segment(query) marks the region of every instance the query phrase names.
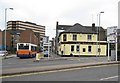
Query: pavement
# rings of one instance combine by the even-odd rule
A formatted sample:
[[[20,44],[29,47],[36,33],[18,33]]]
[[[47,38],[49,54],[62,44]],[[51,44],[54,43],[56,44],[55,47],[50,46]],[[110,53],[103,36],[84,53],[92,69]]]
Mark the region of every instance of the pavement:
[[[0,74],[0,76],[12,75],[19,74],[31,73],[36,72],[51,71],[56,70],[67,69],[71,68],[86,67],[92,66],[107,65],[116,64],[120,64],[120,61],[107,61],[103,60],[105,61],[95,60],[94,61],[81,63],[71,64],[66,64],[56,65],[42,66],[35,67],[25,68],[21,68],[7,69],[2,70],[2,74]],[[46,56],[46,58],[39,60],[42,61],[50,61],[59,60],[63,60],[72,59],[70,60],[78,59],[78,57],[50,57],[49,60]],[[10,55],[12,56],[7,56],[7,58],[11,58],[16,56],[14,55]],[[103,57],[97,57],[97,59],[101,58]],[[37,62],[39,62],[38,60]]]

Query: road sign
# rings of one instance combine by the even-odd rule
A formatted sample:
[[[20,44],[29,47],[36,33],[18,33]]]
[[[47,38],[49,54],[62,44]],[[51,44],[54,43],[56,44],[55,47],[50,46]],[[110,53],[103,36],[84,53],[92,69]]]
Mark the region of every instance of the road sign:
[[[116,51],[115,55],[116,53],[116,62],[117,60],[117,26],[113,26],[115,27],[108,27],[107,30],[107,36],[108,48],[108,53],[110,49],[110,46],[109,48],[110,43],[114,43]],[[109,52],[108,54],[108,61],[109,59]]]
[[[113,41],[114,40],[115,41],[116,36],[117,38],[116,34],[117,30],[117,26],[113,26],[115,27],[108,27],[107,30],[107,41]]]

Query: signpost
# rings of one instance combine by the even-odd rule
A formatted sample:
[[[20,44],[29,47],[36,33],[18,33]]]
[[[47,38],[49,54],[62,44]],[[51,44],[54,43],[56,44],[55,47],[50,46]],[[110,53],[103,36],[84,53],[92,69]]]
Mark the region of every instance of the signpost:
[[[114,43],[115,45],[115,51],[116,49],[115,56],[116,54],[115,58],[116,56],[116,62],[117,60],[117,26],[113,26],[115,27],[108,27],[107,30],[107,36],[108,50],[108,62],[110,59],[110,47],[111,43]]]
[[[50,47],[49,36],[44,36],[46,37],[43,37],[43,49],[46,50],[47,49],[48,53],[48,60],[50,56]],[[44,48],[46,45],[47,48]]]
[[[117,46],[118,48],[117,39],[117,30],[116,28],[115,36],[115,40],[116,52],[116,62],[117,60]]]

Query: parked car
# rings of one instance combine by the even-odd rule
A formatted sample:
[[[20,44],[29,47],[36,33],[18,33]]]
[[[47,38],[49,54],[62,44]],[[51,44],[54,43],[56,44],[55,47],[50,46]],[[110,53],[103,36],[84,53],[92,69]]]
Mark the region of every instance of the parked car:
[[[0,51],[0,56],[4,56],[9,54],[8,53],[7,51]]]

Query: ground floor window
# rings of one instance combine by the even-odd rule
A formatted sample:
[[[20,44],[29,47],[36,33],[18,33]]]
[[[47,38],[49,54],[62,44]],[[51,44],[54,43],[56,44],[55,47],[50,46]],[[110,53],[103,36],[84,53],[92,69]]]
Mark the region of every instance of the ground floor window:
[[[79,49],[79,45],[76,46],[76,51],[79,52],[80,48]]]
[[[88,47],[88,52],[91,52],[93,50],[91,48],[93,47],[89,46]]]
[[[74,49],[74,45],[71,46],[71,50],[73,53]]]
[[[98,48],[98,52],[101,52],[101,48]]]
[[[86,52],[86,50],[87,49],[83,48],[83,52]]]

